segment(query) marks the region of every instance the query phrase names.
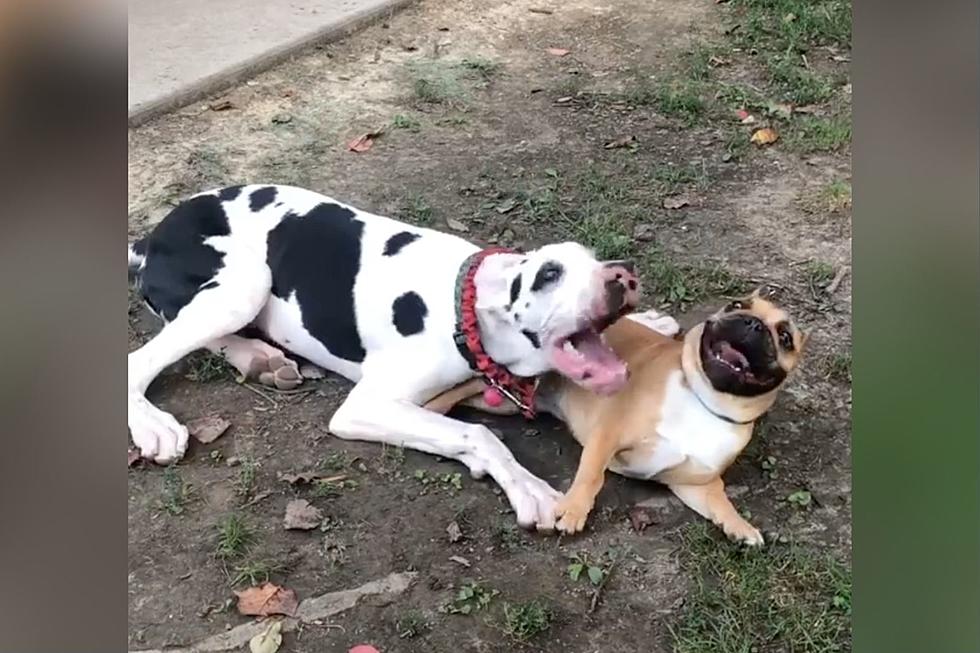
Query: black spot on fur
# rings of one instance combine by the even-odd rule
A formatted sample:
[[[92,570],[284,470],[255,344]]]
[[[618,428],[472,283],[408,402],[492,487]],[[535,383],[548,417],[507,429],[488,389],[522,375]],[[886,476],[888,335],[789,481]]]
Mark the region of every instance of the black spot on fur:
[[[395,299],[392,306],[392,321],[398,332],[404,336],[408,336],[420,333],[424,330],[424,320],[427,315],[427,307],[422,299],[417,293],[409,291]]]
[[[241,185],[225,187],[219,191],[218,196],[219,201],[225,202],[228,201],[232,201],[238,197],[242,189]]]
[[[518,274],[514,278],[511,284],[510,289],[510,302],[512,306],[515,303],[520,293],[522,282],[522,275]]]
[[[219,198],[213,195],[204,195],[187,200],[172,210],[144,241],[145,265],[141,273],[140,288],[143,297],[156,313],[167,320],[173,320],[177,314],[215,275],[222,265],[223,254],[202,242],[209,237],[230,234],[227,218]]]
[[[294,292],[301,308],[304,327],[334,355],[349,361],[362,362],[366,355],[357,326],[354,308],[353,286],[360,267],[363,223],[356,219],[353,211],[335,204],[320,204],[304,216],[289,213],[268,235],[268,262],[273,274],[272,292],[278,297],[287,298]]]
[[[252,192],[249,197],[250,209],[254,212],[258,212],[270,204],[275,200],[277,193],[277,188],[270,186],[257,189]]]
[[[534,348],[540,349],[540,341],[538,336],[535,332],[524,329],[520,332],[530,341]]]
[[[419,234],[406,231],[402,231],[392,236],[386,241],[383,253],[384,256],[393,256],[400,252],[402,248],[420,238]]]
[[[564,268],[560,263],[553,261],[548,261],[538,269],[531,287],[531,292],[537,292],[555,283],[561,278],[564,273]]]

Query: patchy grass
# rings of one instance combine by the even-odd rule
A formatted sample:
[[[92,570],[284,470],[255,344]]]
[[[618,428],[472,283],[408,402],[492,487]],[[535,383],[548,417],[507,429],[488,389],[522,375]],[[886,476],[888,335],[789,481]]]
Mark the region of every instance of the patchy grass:
[[[675,263],[656,247],[651,247],[640,263],[640,267],[645,285],[662,304],[682,310],[687,306],[712,297],[733,295],[746,292],[748,288],[748,284],[720,265],[707,263],[691,264],[683,264]]]
[[[341,450],[332,452],[326,455],[320,463],[320,468],[326,472],[339,472],[347,470],[357,458],[345,450]]]
[[[830,99],[834,92],[834,87],[830,80],[821,75],[815,73],[801,65],[798,56],[791,57],[783,55],[775,55],[768,60],[768,68],[771,75],[773,84],[780,94],[781,99],[796,105],[808,105],[820,103]]]
[[[815,117],[807,117],[795,120],[791,125],[786,140],[791,147],[803,153],[827,152],[836,151],[850,143],[852,132],[851,117],[847,116]]]
[[[312,492],[312,496],[316,498],[335,498],[342,495],[345,491],[356,489],[359,484],[353,479],[339,478],[337,479],[318,479],[314,482],[314,486]]]
[[[852,360],[851,351],[846,352],[833,354],[826,358],[823,366],[826,379],[846,383],[852,383]]]
[[[674,194],[681,190],[684,186],[692,184],[701,189],[706,188],[709,177],[704,162],[697,162],[684,165],[676,165],[666,164],[657,166],[651,176],[661,196]]]
[[[823,261],[812,260],[808,262],[805,271],[806,280],[813,295],[817,297],[823,292],[833,279],[835,275],[835,269],[833,265]]]
[[[551,610],[537,599],[520,603],[504,605],[504,631],[509,635],[520,641],[524,642],[547,630],[550,626],[552,618]]]
[[[192,493],[191,487],[183,480],[176,465],[170,465],[163,471],[163,485],[160,503],[161,508],[170,514],[175,516],[183,514],[186,506],[190,501]]]
[[[232,570],[234,574],[230,581],[232,586],[239,586],[244,585],[253,586],[258,585],[269,580],[273,574],[282,573],[288,569],[286,565],[278,562],[267,560],[249,560],[236,565]]]
[[[418,226],[427,227],[431,226],[433,219],[433,212],[432,208],[423,196],[416,194],[408,198],[398,214],[398,218]]]
[[[706,114],[708,106],[703,96],[703,88],[701,84],[687,80],[675,79],[659,85],[654,92],[653,103],[658,112],[667,117],[679,119],[687,126],[692,126],[701,120]]]
[[[809,52],[814,46],[829,45],[840,47],[850,47],[852,28],[851,4],[850,0],[735,0],[732,4],[735,9],[740,28],[734,32],[736,42],[743,47],[749,49],[802,54]]]
[[[592,560],[588,553],[583,551],[573,555],[569,564],[566,569],[567,575],[574,583],[584,576],[594,586],[600,586],[609,571],[608,565],[604,566],[601,562],[597,562]]]
[[[420,611],[414,610],[409,610],[396,621],[396,627],[399,639],[405,639],[414,638],[425,633],[431,629],[431,625]]]
[[[681,564],[694,582],[678,622],[670,626],[674,653],[749,653],[753,651],[791,651],[795,653],[830,653],[850,650],[850,616],[851,574],[844,564],[828,554],[798,547],[773,544],[762,550],[748,550],[713,536],[703,522],[686,528],[682,533]]]
[[[420,131],[421,127],[421,122],[417,119],[411,116],[403,114],[396,114],[392,119],[392,127],[396,129],[402,129],[414,132]]]
[[[247,455],[240,458],[239,466],[235,484],[236,493],[241,497],[250,497],[254,491],[256,484],[256,475],[258,464],[252,457]]]
[[[219,522],[217,529],[217,539],[215,551],[215,556],[224,561],[240,558],[245,555],[249,546],[254,541],[254,532],[243,516],[237,513],[231,513]]]
[[[449,472],[441,474],[432,474],[423,469],[416,469],[412,477],[422,485],[422,494],[426,494],[433,489],[438,489],[453,496],[463,490],[462,478],[462,474],[457,472]]]
[[[847,180],[835,180],[820,190],[803,195],[799,201],[801,208],[810,213],[828,212],[833,213],[841,213],[850,208],[852,203],[852,186]]]
[[[499,595],[499,590],[485,587],[478,582],[472,581],[466,583],[459,588],[454,598],[442,606],[441,610],[449,614],[456,614],[469,615],[475,612],[488,609],[494,598]]]
[[[208,383],[221,380],[236,379],[237,371],[222,356],[209,352],[196,352],[187,358],[189,369],[186,379],[200,383]]]
[[[407,66],[415,99],[421,103],[441,105],[451,108],[464,108],[471,97],[472,90],[485,86],[493,75],[497,73],[500,67],[498,63],[479,57],[470,57],[454,62],[435,60],[417,60],[410,62]]]

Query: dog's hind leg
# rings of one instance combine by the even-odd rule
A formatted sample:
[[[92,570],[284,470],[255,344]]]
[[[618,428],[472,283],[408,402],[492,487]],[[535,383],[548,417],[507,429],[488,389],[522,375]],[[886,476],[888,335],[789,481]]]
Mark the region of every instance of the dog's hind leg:
[[[207,343],[206,348],[214,353],[222,356],[245,378],[258,380],[260,383],[283,390],[290,390],[301,384],[302,378],[297,364],[288,358],[281,350],[258,339],[244,337],[237,335],[227,335]]]
[[[188,431],[174,417],[151,404],[144,396],[147,387],[163,369],[193,351],[205,347],[211,342],[234,333],[250,323],[268,300],[271,286],[271,273],[264,261],[242,260],[228,254],[225,266],[214,279],[215,286],[204,289],[197,293],[157,335],[142,347],[128,355],[128,424],[133,440],[145,458],[151,458],[162,465],[181,458],[187,448]]]

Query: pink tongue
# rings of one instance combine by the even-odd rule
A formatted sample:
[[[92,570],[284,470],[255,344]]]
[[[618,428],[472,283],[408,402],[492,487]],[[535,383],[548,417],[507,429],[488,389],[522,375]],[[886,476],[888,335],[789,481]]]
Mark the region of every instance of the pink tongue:
[[[743,370],[747,370],[749,366],[747,358],[742,353],[735,349],[726,341],[722,341],[717,348],[717,352],[721,358],[731,365]]]
[[[601,339],[597,333],[592,332],[575,339],[575,353],[569,353],[560,348],[555,351],[554,360],[557,370],[580,385],[601,394],[608,394],[619,390],[627,380],[627,366]]]

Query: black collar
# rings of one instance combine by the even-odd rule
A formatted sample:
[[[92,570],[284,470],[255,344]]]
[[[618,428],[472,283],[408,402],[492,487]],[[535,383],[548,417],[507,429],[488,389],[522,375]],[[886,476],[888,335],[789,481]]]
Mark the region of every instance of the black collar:
[[[736,425],[747,425],[752,424],[763,416],[765,413],[761,414],[755,418],[747,421],[738,421],[715,411],[704,402],[692,386],[691,391],[705,409],[714,416],[719,419],[728,423]]]

